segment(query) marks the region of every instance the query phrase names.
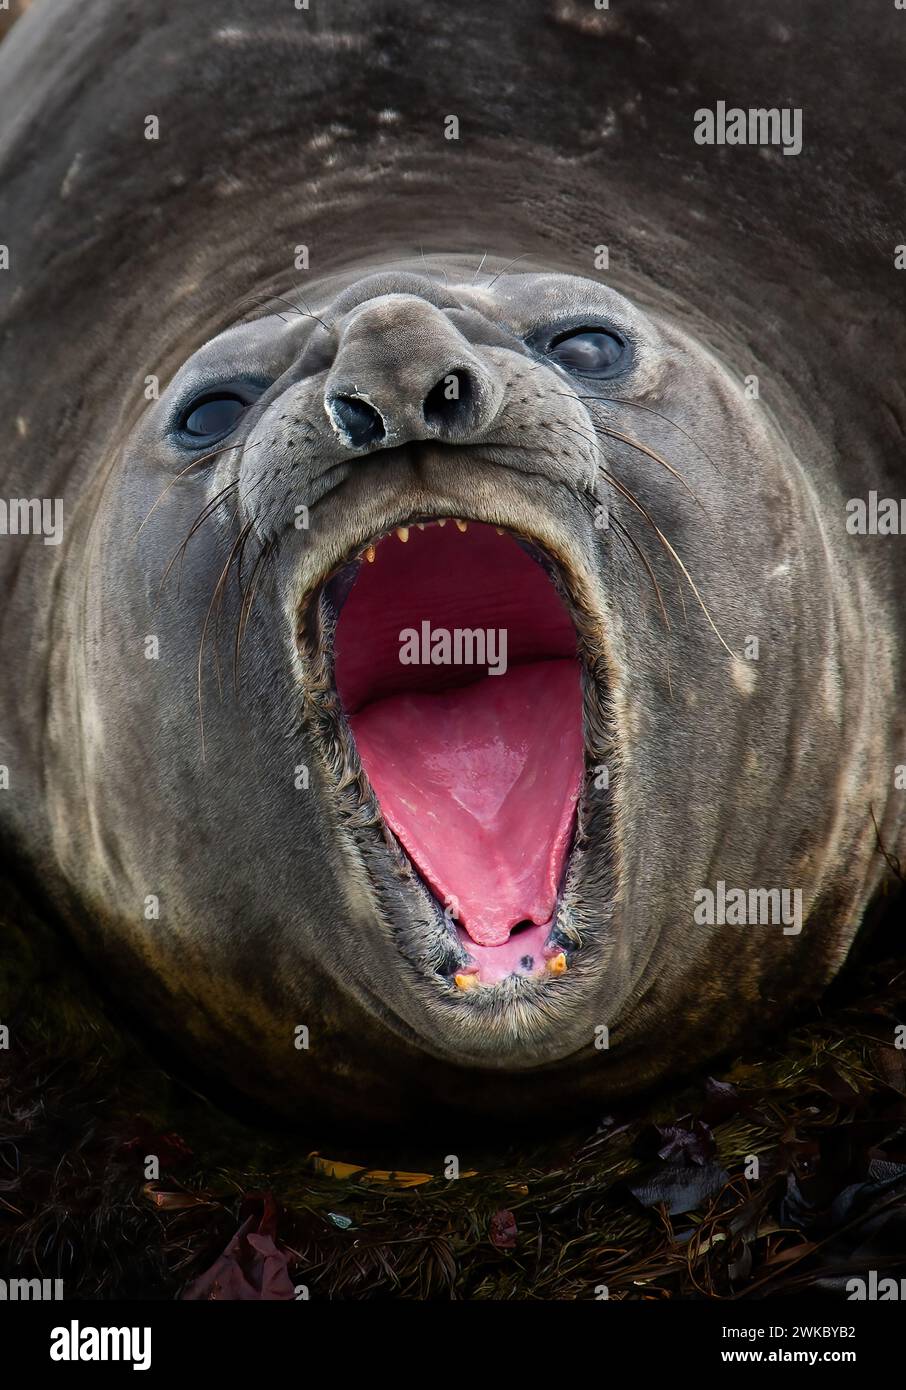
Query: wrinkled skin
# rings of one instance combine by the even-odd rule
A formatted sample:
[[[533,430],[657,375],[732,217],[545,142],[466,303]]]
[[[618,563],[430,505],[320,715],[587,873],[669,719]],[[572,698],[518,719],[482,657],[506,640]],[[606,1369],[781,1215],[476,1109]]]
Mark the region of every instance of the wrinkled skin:
[[[871,813],[889,851],[906,849],[893,768],[903,757],[902,557],[880,539],[846,535],[844,501],[873,487],[898,497],[903,399],[893,371],[903,330],[889,307],[895,234],[865,188],[835,175],[836,113],[822,110],[809,162],[693,147],[690,118],[721,72],[750,65],[744,16],[672,38],[655,6],[579,24],[572,5],[520,5],[497,33],[479,8],[387,7],[387,22],[354,2],[333,6],[330,18],[259,5],[251,39],[243,6],[226,3],[189,16],[152,3],[128,25],[105,0],[49,8],[38,2],[0,56],[4,101],[23,118],[3,136],[0,171],[14,209],[5,310],[4,418],[22,421],[3,447],[3,495],[64,498],[64,544],[5,538],[2,709],[12,784],[1,809],[9,853],[134,1014],[193,1064],[298,1119],[316,1109],[373,1123],[424,1113],[428,1098],[463,1115],[530,1116],[626,1093],[725,1048],[822,988],[840,967],[884,871]],[[324,577],[377,533],[417,515],[466,516],[533,535],[566,574],[582,622],[588,767],[612,767],[608,793],[587,780],[564,900],[582,944],[567,975],[462,996],[429,969],[437,912],[419,882],[404,877],[367,800],[345,782],[329,739],[330,695],[308,602]],[[804,930],[695,926],[693,893],[721,878],[734,885],[802,888]],[[661,138],[655,173],[631,103],[651,71],[626,72],[630,25],[649,33],[660,63],[688,41],[697,56],[687,93],[648,116]],[[256,397],[222,450],[200,463],[176,428],[187,403],[214,384],[254,382]],[[630,347],[622,371],[605,381],[577,380],[544,355],[552,328],[592,321],[614,327]],[[380,445],[356,449],[330,419],[330,400],[350,385],[381,403],[391,429]],[[426,393],[450,368],[469,370],[477,389],[470,408],[436,430],[420,414]],[[621,134],[604,140],[581,120],[576,93],[606,93]],[[541,112],[527,93],[523,48],[541,34],[534,75],[549,93]],[[451,149],[441,136],[448,111],[476,132]],[[759,68],[788,43],[765,20]],[[105,80],[84,99],[77,74],[96,72],[104,49]],[[293,248],[304,241],[319,272],[293,271]],[[800,59],[792,95],[807,108],[810,77]],[[594,246],[611,245],[611,271],[593,272]],[[144,116],[160,115],[161,140],[143,140]],[[408,89],[393,76],[402,66],[425,77]],[[227,488],[171,566],[202,510]],[[611,527],[594,526],[597,501],[611,508]],[[750,635],[761,642],[758,662],[742,658]],[[160,378],[160,400],[145,399],[147,377]],[[394,34],[411,26],[405,57]]]

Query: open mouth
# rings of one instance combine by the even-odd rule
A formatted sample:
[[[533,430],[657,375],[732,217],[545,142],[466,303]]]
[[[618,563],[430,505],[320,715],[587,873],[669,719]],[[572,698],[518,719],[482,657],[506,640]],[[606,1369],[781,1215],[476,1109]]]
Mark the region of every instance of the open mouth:
[[[535,545],[493,526],[448,518],[413,522],[375,541],[326,585],[336,623],[333,636],[334,685],[363,770],[378,802],[382,818],[444,914],[446,928],[458,943],[452,981],[465,990],[519,976],[558,975],[567,968],[570,944],[557,929],[557,906],[573,839],[584,769],[583,684],[577,633],[551,563]]]

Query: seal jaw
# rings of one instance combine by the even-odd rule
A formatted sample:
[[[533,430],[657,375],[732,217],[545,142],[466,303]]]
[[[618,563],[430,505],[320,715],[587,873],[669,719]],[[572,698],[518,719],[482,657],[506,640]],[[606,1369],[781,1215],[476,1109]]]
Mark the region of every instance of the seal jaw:
[[[509,526],[505,516],[467,517],[419,512],[390,518],[382,533],[356,538],[346,557],[304,595],[298,607],[297,642],[302,671],[303,709],[314,730],[343,820],[368,867],[378,855],[400,884],[395,911],[385,912],[401,951],[458,1009],[524,1007],[566,987],[571,964],[589,947],[573,924],[569,880],[584,839],[586,762],[597,754],[589,746],[589,729],[600,726],[602,697],[590,635],[600,627],[583,602],[583,577],[556,541]],[[510,666],[491,675],[426,661],[394,670],[367,635],[378,622],[386,639],[398,636],[415,584],[393,584],[420,571],[428,590],[447,574],[465,574],[480,561],[485,566],[443,610],[450,619],[467,612],[473,636],[489,612],[507,612]],[[518,769],[488,766],[488,754],[513,755],[515,723],[523,723],[525,763]],[[517,785],[521,776],[529,791],[502,797],[503,809],[489,805],[508,777]],[[463,763],[478,751],[479,787],[463,786]],[[492,565],[500,580],[500,593],[490,598],[482,592]],[[422,622],[409,630],[424,657],[428,635]],[[458,772],[431,776],[438,763],[458,762]],[[526,585],[527,609],[513,599],[517,583]],[[387,903],[371,871],[379,909]]]

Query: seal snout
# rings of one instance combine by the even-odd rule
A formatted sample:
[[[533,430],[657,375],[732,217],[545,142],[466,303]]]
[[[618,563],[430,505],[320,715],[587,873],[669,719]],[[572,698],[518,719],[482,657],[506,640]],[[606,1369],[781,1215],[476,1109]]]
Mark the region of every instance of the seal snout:
[[[466,445],[486,430],[496,416],[503,397],[503,384],[497,380],[492,368],[439,308],[415,296],[397,294],[370,301],[351,312],[342,326],[337,354],[325,384],[324,407],[333,428],[347,448],[360,452],[426,439]]]

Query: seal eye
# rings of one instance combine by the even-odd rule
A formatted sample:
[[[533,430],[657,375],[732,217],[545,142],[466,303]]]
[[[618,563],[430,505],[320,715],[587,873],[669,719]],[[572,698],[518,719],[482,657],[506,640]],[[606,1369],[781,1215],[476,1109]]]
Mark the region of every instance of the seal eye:
[[[625,351],[624,343],[612,333],[598,328],[585,328],[564,334],[552,342],[547,353],[565,369],[582,375],[600,377],[612,375]]]
[[[210,439],[221,436],[231,431],[236,425],[247,407],[247,402],[232,394],[223,394],[199,399],[191,403],[183,415],[179,428],[188,436],[199,439]]]

